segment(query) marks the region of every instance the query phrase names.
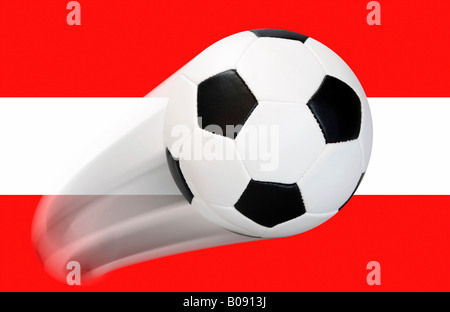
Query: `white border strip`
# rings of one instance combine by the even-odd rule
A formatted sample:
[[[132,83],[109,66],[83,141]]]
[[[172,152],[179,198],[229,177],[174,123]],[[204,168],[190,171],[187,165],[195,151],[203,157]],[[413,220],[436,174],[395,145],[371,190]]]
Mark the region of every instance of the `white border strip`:
[[[44,195],[61,194],[62,187],[82,168],[109,146],[118,140],[135,127],[164,109],[167,98],[0,98],[0,195]],[[414,195],[450,195],[450,184],[448,180],[450,173],[450,146],[448,137],[450,133],[450,98],[370,98],[374,127],[374,143],[372,156],[367,173],[357,193],[361,195],[395,194]],[[124,193],[132,195],[135,191],[127,189]],[[177,193],[171,186],[167,193]]]

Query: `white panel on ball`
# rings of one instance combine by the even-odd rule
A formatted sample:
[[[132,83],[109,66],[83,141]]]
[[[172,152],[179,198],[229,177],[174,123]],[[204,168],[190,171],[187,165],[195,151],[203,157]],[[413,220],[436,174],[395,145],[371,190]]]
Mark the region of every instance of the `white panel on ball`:
[[[246,122],[235,140],[238,150],[251,177],[255,180],[289,184],[297,182],[320,154],[325,147],[325,140],[319,125],[310,110],[305,103],[294,104],[270,102],[260,102]]]
[[[204,218],[215,224],[235,233],[239,233],[250,236],[255,236],[255,233],[250,232],[245,228],[236,226],[236,225],[231,223],[226,220],[221,216],[217,215],[211,205],[206,203],[202,200],[198,198],[193,198],[192,205]],[[235,208],[229,208],[223,209],[233,209]]]
[[[275,227],[269,229],[264,233],[263,238],[270,238],[285,237],[294,235],[308,231],[320,225],[328,220],[335,215],[337,211],[326,213],[306,213],[303,215],[294,219],[275,226]]]
[[[340,208],[350,197],[354,191],[362,174],[361,161],[361,150],[357,139],[351,141],[331,144],[327,144],[326,148],[305,175],[298,183],[307,212],[320,213],[332,212]]]
[[[267,227],[260,225],[243,215],[237,210],[233,207],[227,207],[216,205],[208,204],[209,208],[216,214],[228,222],[239,228],[245,229],[245,235],[260,237],[267,231]],[[227,229],[233,231],[232,227]],[[237,233],[243,233],[242,231]]]
[[[241,32],[225,38],[213,44],[202,52],[191,61],[182,69],[182,73],[186,75],[191,80],[197,84],[217,74],[230,69],[234,69],[243,53],[257,37],[251,32]]]
[[[307,102],[318,89],[324,77],[325,73],[322,67],[315,57],[314,54],[299,41],[275,38],[258,38],[245,52],[238,64],[237,70],[257,99],[259,101],[298,102]]]
[[[365,97],[364,91],[359,81],[353,72],[350,68],[336,53],[326,46],[318,41],[312,38],[308,38],[304,45],[313,52],[312,53],[316,56],[317,61],[322,65],[327,75],[332,76],[341,80],[347,84],[357,93],[359,97]]]
[[[183,146],[180,158],[180,167],[188,185],[191,189],[195,196],[198,196],[208,203],[211,203],[226,206],[233,206],[240,197],[251,179],[247,172],[237,151],[234,143],[231,139],[205,131],[197,128]]]
[[[164,142],[174,158],[179,158],[181,146],[188,138],[195,128],[198,128],[197,117],[197,107],[196,103],[197,93],[197,86],[181,74],[174,83],[174,88],[169,99],[166,111],[164,125],[165,129],[164,134]]]

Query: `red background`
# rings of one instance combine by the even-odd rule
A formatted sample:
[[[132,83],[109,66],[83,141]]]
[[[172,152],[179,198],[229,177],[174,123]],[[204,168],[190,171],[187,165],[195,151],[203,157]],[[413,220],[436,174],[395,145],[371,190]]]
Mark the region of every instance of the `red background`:
[[[2,255],[0,265],[0,290],[31,291],[272,291],[448,291],[450,274],[449,261],[450,257],[449,244],[450,230],[448,224],[450,216],[448,196],[354,196],[346,206],[334,217],[322,225],[310,231],[293,237],[238,244],[196,251],[145,262],[108,273],[94,284],[86,286],[68,286],[54,280],[45,272],[33,251],[30,238],[30,231],[34,208],[39,200],[40,196],[0,196],[1,215],[0,233],[2,240]],[[370,286],[366,283],[367,263],[372,260],[379,261],[381,268],[381,286]]]
[[[449,48],[450,29],[448,19],[450,5],[449,1],[382,1],[382,26],[369,26],[366,22],[368,1],[235,0],[219,1],[137,0],[129,1],[81,0],[81,26],[68,26],[66,22],[66,4],[70,1],[52,0],[28,1],[17,0],[0,2],[0,96],[144,96],[163,80],[212,43],[235,32],[258,28],[278,28],[296,31],[317,39],[336,51],[354,70],[369,96],[449,96],[448,73],[450,67]]]
[[[142,96],[213,42],[238,31],[259,28],[280,28],[301,32],[326,44],[344,58],[359,78],[369,97],[449,97],[448,76],[450,66],[448,13],[450,9],[449,1],[381,1],[381,26],[367,26],[366,19],[368,1],[239,1],[235,0],[221,1],[127,1],[81,0],[81,26],[68,26],[66,22],[66,1],[54,0],[28,1],[17,0],[0,2],[0,96],[64,96]],[[92,286],[70,287],[54,280],[46,274],[33,251],[30,238],[32,216],[41,196],[0,196],[0,290],[88,290],[205,291],[322,291],[335,290],[374,291],[449,290],[450,268],[449,236],[450,196],[355,196],[338,215],[320,227],[295,237],[235,245],[192,252],[138,264],[108,274]],[[366,265],[371,259],[380,262],[382,286],[368,286],[366,282]]]

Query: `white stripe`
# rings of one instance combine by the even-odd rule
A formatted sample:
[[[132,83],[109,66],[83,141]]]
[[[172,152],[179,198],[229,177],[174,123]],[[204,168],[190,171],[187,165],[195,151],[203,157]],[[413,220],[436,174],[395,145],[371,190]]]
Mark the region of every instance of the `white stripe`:
[[[372,112],[374,139],[372,155],[366,175],[357,193],[363,195],[450,195],[450,184],[448,180],[450,173],[450,145],[449,141],[450,129],[450,98],[369,98],[370,107]]]
[[[138,125],[161,113],[165,106],[167,98],[0,98],[0,194],[25,194],[62,194],[62,187],[76,174],[95,157]],[[450,194],[450,184],[448,180],[450,173],[450,146],[448,137],[450,133],[450,98],[370,98],[374,127],[374,143],[372,156],[367,173],[359,189],[357,194],[419,194],[423,195]],[[167,182],[162,186],[144,191],[138,187],[127,188],[112,192],[118,194],[178,194],[172,182]],[[85,189],[79,188],[70,194],[91,194],[87,184]],[[163,146],[156,145],[161,156],[156,162],[163,162]],[[107,192],[103,188],[92,193]],[[159,174],[165,175],[165,169]]]

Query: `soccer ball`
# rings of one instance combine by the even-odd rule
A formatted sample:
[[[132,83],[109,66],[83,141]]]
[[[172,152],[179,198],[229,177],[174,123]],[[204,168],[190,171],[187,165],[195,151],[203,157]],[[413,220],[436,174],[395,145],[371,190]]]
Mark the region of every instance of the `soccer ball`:
[[[204,217],[228,230],[244,235],[267,238],[295,235],[309,230],[328,220],[342,208],[355,192],[367,169],[372,146],[372,123],[368,102],[362,87],[354,74],[341,58],[324,45],[313,39],[295,32],[273,29],[260,29],[234,34],[210,46],[181,69],[169,100],[165,119],[164,140],[168,165],[175,182],[186,199]]]

